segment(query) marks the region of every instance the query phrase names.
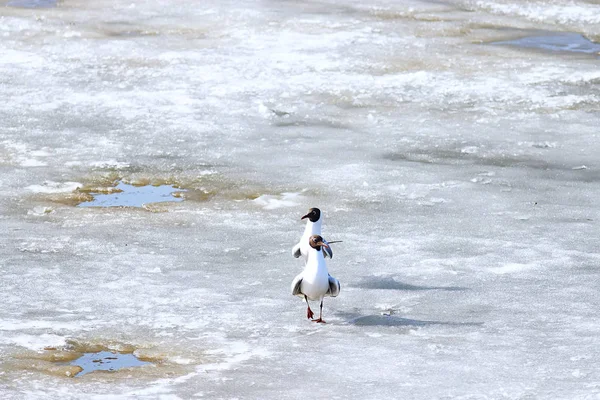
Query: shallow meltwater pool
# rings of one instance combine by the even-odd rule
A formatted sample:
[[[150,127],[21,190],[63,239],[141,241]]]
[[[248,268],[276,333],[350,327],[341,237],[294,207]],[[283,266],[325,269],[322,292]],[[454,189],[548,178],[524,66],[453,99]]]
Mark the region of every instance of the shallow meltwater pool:
[[[24,8],[49,8],[57,6],[57,0],[12,0],[5,4],[7,7]]]
[[[554,52],[565,52],[591,54],[600,55],[600,44],[596,43],[577,33],[550,32],[546,33],[542,33],[512,40],[495,42],[494,45],[505,45],[544,50]]]
[[[159,185],[155,186],[151,185],[139,186],[131,185],[120,181],[115,188],[110,193],[94,192],[89,192],[93,196],[93,200],[80,203],[77,207],[142,207],[146,204],[164,202],[179,202],[184,201],[180,194],[185,191],[172,185]]]
[[[138,367],[152,363],[138,359],[135,355],[128,353],[122,353],[107,351],[99,351],[101,352],[89,353],[85,353],[80,357],[70,362],[69,365],[77,366],[83,369],[75,375],[76,378],[92,372],[99,371],[104,371],[113,372],[125,368]]]

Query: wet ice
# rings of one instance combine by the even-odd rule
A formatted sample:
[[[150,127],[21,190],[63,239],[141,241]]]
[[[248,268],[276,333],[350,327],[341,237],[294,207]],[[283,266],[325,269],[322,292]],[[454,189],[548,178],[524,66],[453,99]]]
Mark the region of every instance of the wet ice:
[[[583,1],[336,2],[126,2],[58,2],[55,8],[0,8],[0,85],[5,101],[0,102],[0,281],[0,357],[3,361],[0,388],[2,398],[108,396],[112,398],[301,398],[323,391],[339,398],[496,398],[585,399],[596,394],[599,322],[597,229],[599,180],[598,106],[600,99],[597,57],[562,49],[594,49],[600,34],[598,5]],[[36,353],[47,346],[59,347],[71,340],[132,343],[137,349],[159,346],[161,357],[180,369],[132,368],[129,380],[90,374],[80,381],[7,362],[25,348]],[[328,326],[318,327],[306,321],[303,305],[288,294],[289,283],[303,266],[288,253],[303,229],[300,218],[310,206],[325,211],[324,236],[342,241],[327,268],[342,282],[342,294],[328,305]],[[85,183],[117,176],[125,181],[192,182],[188,198],[162,212],[140,212],[134,208],[80,208],[54,199],[71,194]],[[519,45],[492,45],[532,36],[561,37],[553,52]]]

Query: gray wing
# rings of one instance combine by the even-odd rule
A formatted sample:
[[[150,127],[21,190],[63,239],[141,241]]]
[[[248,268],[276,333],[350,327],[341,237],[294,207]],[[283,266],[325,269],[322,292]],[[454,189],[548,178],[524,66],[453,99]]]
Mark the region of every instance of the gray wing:
[[[333,297],[335,297],[339,295],[341,288],[339,281],[335,278],[330,275],[328,277],[329,284],[329,288],[326,294],[327,295]]]
[[[332,247],[326,247],[322,246],[322,249],[324,257],[325,258],[329,257],[331,259],[333,256],[333,252],[331,248]],[[323,242],[327,244],[328,244],[327,240],[323,239]]]
[[[299,258],[301,255],[300,243],[298,243],[298,244],[294,246],[292,250],[292,254],[295,258]]]
[[[291,289],[292,295],[300,296],[304,296],[303,295],[301,291],[301,286],[303,278],[302,274],[300,274],[295,277],[293,281],[292,280]]]

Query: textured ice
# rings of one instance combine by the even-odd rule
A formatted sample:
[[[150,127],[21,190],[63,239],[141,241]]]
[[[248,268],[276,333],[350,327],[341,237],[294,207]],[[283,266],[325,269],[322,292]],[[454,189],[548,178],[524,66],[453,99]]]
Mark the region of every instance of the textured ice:
[[[599,4],[585,0],[319,1],[276,1],[136,2],[63,0],[50,7],[0,7],[0,207],[0,397],[4,399],[55,398],[75,399],[238,398],[267,399],[327,398],[392,399],[592,399],[600,394],[600,349],[598,221],[600,214],[598,58],[592,54],[495,45],[541,34],[567,40],[600,42]],[[325,302],[323,327],[307,321],[303,302],[289,294],[289,284],[303,264],[288,253],[303,232],[302,214],[315,205],[325,212],[324,236],[341,242],[327,266],[343,287],[338,298]],[[18,357],[65,345],[74,340],[106,347],[122,342],[159,361],[156,368],[133,368],[125,374],[89,374],[79,381]],[[177,182],[189,190],[184,201],[150,212],[133,208],[80,208],[62,199],[80,188],[117,179],[127,182]]]
[[[559,1],[551,2],[536,0],[524,2],[520,2],[501,0],[476,0],[463,2],[470,5],[476,9],[480,9],[498,14],[515,17],[523,17],[535,22],[564,24],[573,23],[600,24],[600,6],[591,2],[582,1],[578,2]]]

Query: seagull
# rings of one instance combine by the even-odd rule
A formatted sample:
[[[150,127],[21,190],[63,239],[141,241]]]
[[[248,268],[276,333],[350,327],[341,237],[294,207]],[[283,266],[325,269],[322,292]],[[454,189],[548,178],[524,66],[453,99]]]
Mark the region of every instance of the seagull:
[[[309,300],[315,301],[320,299],[320,313],[318,319],[313,319],[314,322],[321,323],[326,323],[322,318],[323,298],[327,296],[334,297],[338,296],[341,287],[339,281],[335,278],[329,275],[324,256],[325,251],[330,247],[320,235],[313,235],[307,240],[309,249],[304,270],[293,279],[291,286],[292,295],[303,297],[307,305],[307,318],[312,319],[314,314],[310,307]]]
[[[319,208],[310,208],[308,213],[300,218],[302,219],[308,219],[304,232],[299,242],[292,248],[292,253],[295,258],[304,257],[305,262],[307,263],[310,246],[307,240],[313,235],[321,235],[321,228],[323,219]],[[326,257],[332,258],[333,254],[329,246],[324,247]],[[324,241],[327,245],[330,242]]]

